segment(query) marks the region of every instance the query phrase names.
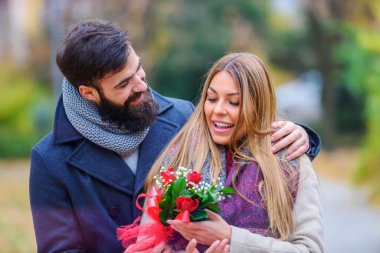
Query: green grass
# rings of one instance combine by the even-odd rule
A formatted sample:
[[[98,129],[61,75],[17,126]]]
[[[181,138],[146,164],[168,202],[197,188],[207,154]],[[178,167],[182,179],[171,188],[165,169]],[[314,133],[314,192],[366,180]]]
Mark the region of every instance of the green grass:
[[[0,161],[0,183],[1,187],[0,202],[0,252],[17,253],[29,253],[36,252],[36,246],[33,227],[32,219],[29,202],[28,188],[29,166],[29,161]]]

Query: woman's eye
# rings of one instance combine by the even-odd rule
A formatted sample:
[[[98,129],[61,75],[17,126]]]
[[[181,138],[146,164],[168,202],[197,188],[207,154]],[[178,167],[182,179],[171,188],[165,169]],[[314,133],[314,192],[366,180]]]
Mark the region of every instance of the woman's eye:
[[[205,99],[210,102],[216,102],[217,99],[216,98],[208,97]]]
[[[230,104],[234,106],[239,106],[240,103],[238,102],[230,101]]]

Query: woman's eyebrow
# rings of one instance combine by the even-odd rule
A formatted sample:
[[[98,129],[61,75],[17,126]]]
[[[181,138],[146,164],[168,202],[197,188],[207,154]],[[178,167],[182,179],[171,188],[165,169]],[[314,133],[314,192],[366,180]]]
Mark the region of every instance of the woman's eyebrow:
[[[240,92],[230,92],[232,93],[228,93],[225,95],[230,96],[236,96],[240,95]],[[210,90],[215,93],[217,94],[218,93],[215,89],[210,86],[209,86],[208,90]]]

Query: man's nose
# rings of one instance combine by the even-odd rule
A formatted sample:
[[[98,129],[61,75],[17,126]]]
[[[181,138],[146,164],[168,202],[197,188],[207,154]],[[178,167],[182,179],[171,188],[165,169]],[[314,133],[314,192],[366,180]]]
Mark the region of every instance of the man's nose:
[[[133,86],[132,91],[135,93],[141,92],[145,92],[147,90],[148,86],[146,82],[141,78],[137,76],[135,76],[132,81],[133,82]]]

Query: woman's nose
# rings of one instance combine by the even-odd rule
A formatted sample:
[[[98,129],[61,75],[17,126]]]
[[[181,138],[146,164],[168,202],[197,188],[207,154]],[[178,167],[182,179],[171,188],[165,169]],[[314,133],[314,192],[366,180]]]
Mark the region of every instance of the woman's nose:
[[[226,111],[224,107],[224,105],[222,101],[218,101],[215,105],[214,109],[214,113],[219,114],[224,114]]]

